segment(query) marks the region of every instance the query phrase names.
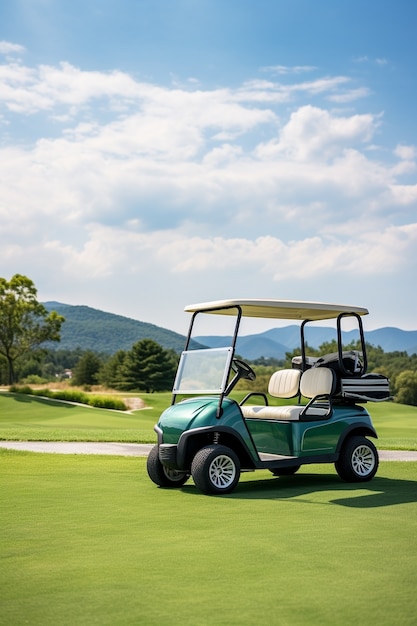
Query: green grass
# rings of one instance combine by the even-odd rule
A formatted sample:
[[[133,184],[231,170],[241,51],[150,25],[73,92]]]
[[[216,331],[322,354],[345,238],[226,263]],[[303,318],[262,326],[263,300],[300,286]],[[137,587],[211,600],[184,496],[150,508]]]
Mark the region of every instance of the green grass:
[[[80,406],[22,394],[0,393],[0,439],[14,440],[73,441],[111,441],[153,443],[157,440],[153,428],[163,410],[171,404],[171,393],[139,394],[149,408],[128,413]],[[391,449],[417,450],[417,407],[388,402],[381,403],[367,403],[367,408],[371,415],[379,437],[377,443],[379,449]],[[240,399],[246,393],[240,393],[235,396]]]
[[[371,416],[378,434],[377,446],[382,449],[417,450],[417,407],[390,402],[383,402],[379,403],[369,403],[365,405]]]
[[[143,409],[132,413],[126,413],[77,405],[59,401],[22,394],[0,393],[0,439],[14,440],[71,441],[111,441],[151,443],[156,441],[156,436],[152,428],[157,420],[158,410]],[[162,398],[158,398],[157,406],[162,402]]]
[[[196,490],[191,480],[180,490],[160,490],[147,478],[144,458],[31,454],[0,450],[0,554],[1,624],[44,626],[136,625],[227,626],[371,624],[385,626],[414,624],[417,613],[416,526],[417,463],[382,463],[377,478],[364,486],[341,483],[331,466],[304,467],[294,478],[274,478],[267,472],[245,474],[233,495],[218,497],[203,496]]]

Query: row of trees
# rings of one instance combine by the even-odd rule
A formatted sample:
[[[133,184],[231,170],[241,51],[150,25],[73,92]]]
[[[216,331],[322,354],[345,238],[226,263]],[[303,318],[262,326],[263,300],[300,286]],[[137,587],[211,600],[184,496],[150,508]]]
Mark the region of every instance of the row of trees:
[[[147,392],[164,391],[172,389],[178,361],[178,355],[172,350],[165,350],[157,343],[149,339],[144,339],[134,344],[129,351],[120,350],[109,358],[101,357],[94,352],[88,351],[83,354],[73,371],[73,383],[77,385],[90,385],[98,383],[110,388],[128,391],[135,390]]]
[[[43,383],[66,379],[74,386],[83,386],[102,385],[112,389],[129,391],[134,390],[149,392],[171,390],[179,357],[173,350],[165,350],[158,344],[151,340],[146,339],[138,342],[128,351],[118,351],[113,356],[79,349],[73,351],[65,350],[39,350],[20,363],[15,365],[15,382],[29,383]],[[0,384],[9,384],[6,362],[0,359]]]
[[[19,379],[24,382],[52,380],[60,376],[66,370],[72,370],[72,383],[80,386],[100,384],[117,390],[161,391],[171,389],[179,356],[172,350],[165,350],[154,341],[148,339],[139,341],[128,351],[119,351],[111,356],[90,351],[74,350],[49,350],[25,360],[21,368],[17,368]],[[391,390],[397,402],[417,406],[417,355],[409,356],[406,352],[400,351],[385,353],[382,348],[367,345],[368,371],[383,374],[390,379]],[[292,356],[301,353],[298,349],[288,354],[285,360],[260,358],[251,363],[257,374],[257,380],[250,385],[252,390],[263,391],[267,388],[269,379],[274,370],[284,367],[291,367]],[[308,349],[309,354],[318,356],[336,351],[336,345],[325,343],[318,350]],[[346,349],[357,349],[358,345],[350,344]],[[241,387],[248,384],[243,380]]]

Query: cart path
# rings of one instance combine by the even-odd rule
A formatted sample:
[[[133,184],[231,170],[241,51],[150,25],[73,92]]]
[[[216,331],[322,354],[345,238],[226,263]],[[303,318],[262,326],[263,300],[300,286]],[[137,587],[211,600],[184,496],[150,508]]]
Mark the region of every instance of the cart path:
[[[108,455],[131,456],[147,456],[153,444],[143,444],[112,442],[52,442],[30,441],[0,441],[0,448],[5,448],[15,450],[21,450],[46,453],[73,454],[87,454]]]
[[[108,455],[131,456],[147,456],[154,444],[146,444],[111,442],[50,442],[28,441],[0,441],[0,448],[47,453],[72,454],[89,454]],[[403,451],[379,450],[379,456],[381,461],[417,461],[417,451]]]

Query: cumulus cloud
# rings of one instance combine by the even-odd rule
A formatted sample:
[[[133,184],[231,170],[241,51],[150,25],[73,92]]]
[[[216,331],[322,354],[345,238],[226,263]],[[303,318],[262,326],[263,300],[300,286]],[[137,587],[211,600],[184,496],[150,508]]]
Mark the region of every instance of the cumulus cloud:
[[[307,105],[300,108],[291,114],[289,120],[281,130],[279,138],[264,145],[258,150],[259,154],[265,154],[265,149],[269,155],[275,152],[284,152],[291,158],[298,160],[314,159],[326,160],[331,156],[343,154],[343,148],[354,145],[358,142],[365,143],[371,140],[378,123],[377,119],[372,114],[360,115],[354,115],[347,117],[339,116],[317,107]]]
[[[123,72],[84,71],[69,64],[29,67],[8,60],[0,69],[0,113],[3,117],[3,146],[0,150],[0,232],[4,243],[0,250],[0,260],[5,271],[46,276],[49,268],[51,279],[58,286],[57,270],[65,283],[81,293],[92,280],[118,290],[122,282],[142,281],[156,294],[155,281],[177,281],[176,290],[201,287],[199,276],[217,276],[213,284],[219,291],[248,277],[254,285],[307,284],[341,272],[347,281],[353,277],[380,276],[400,271],[415,258],[417,185],[408,179],[416,170],[416,147],[399,143],[387,158],[372,146],[384,118],[378,113],[343,113],[326,105],[353,101],[368,94],[367,87],[353,87],[348,76],[324,76],[308,81],[286,83],[255,79],[234,88],[203,89],[198,84],[163,86],[141,81]],[[12,140],[22,121],[34,120],[30,137]],[[300,68],[274,70],[282,76],[296,75],[313,68]]]

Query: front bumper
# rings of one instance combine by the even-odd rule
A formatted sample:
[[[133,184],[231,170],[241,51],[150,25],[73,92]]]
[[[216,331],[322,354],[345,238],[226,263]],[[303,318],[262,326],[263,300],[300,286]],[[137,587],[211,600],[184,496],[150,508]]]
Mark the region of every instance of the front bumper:
[[[177,445],[173,444],[159,444],[159,459],[162,464],[167,467],[171,469],[178,469],[177,460]]]

